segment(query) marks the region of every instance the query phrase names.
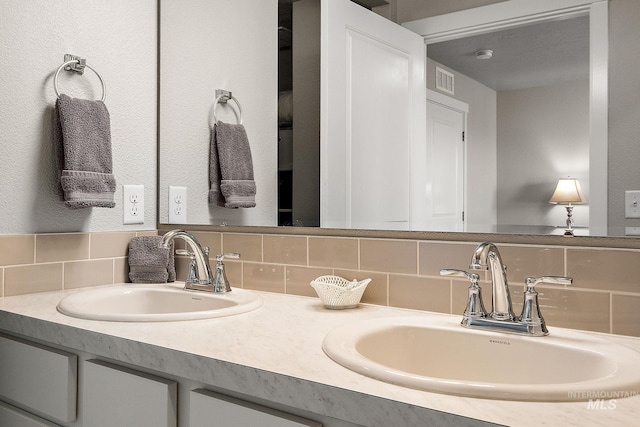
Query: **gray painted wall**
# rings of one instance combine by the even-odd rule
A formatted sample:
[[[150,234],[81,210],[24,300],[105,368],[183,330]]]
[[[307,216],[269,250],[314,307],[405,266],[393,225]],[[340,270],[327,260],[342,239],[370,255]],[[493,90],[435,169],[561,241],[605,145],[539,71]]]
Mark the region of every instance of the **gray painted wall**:
[[[0,234],[11,234],[41,232],[104,231],[135,229],[152,229],[156,228],[157,77],[157,0],[116,0],[107,2],[100,0],[62,0],[53,2],[48,0],[3,0],[0,4],[0,41],[0,188],[3,200],[0,204]],[[96,69],[105,80],[107,91],[105,102],[110,114],[114,173],[117,183],[116,208],[68,209],[60,199],[53,144],[53,108],[56,97],[53,86],[53,76],[67,53],[86,57],[88,64]],[[145,188],[145,224],[123,226],[121,184],[142,184]],[[59,79],[60,92],[79,98],[98,99],[102,93],[99,81],[90,70],[81,76],[63,72]]]
[[[498,182],[497,188],[498,224],[503,225],[524,224],[542,226],[565,226],[566,209],[548,203],[559,178],[569,176],[579,179],[583,191],[588,201],[589,195],[589,81],[585,80],[572,83],[547,87],[498,92],[497,101],[497,148]],[[575,226],[589,226],[588,205],[574,207]]]

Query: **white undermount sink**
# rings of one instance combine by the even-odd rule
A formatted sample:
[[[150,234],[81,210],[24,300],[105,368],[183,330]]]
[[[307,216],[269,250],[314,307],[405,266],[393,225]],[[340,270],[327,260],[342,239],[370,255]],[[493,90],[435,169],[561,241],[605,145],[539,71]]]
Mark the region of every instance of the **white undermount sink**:
[[[323,347],[326,354],[339,364],[364,375],[387,382],[413,388],[442,393],[494,399],[531,401],[574,401],[601,398],[603,393],[623,393],[619,397],[640,393],[640,353],[599,336],[565,329],[553,329],[547,337],[528,337],[495,332],[467,329],[460,326],[459,316],[431,315],[422,316],[372,319],[345,325],[330,332],[324,340]]]
[[[173,284],[126,284],[110,287],[94,288],[69,295],[60,301],[57,307],[58,311],[69,316],[92,320],[121,321],[135,322],[191,320],[230,316],[247,312],[259,308],[262,304],[262,299],[256,294],[248,290],[234,288],[230,293],[220,294],[197,291],[185,291],[180,283]]]

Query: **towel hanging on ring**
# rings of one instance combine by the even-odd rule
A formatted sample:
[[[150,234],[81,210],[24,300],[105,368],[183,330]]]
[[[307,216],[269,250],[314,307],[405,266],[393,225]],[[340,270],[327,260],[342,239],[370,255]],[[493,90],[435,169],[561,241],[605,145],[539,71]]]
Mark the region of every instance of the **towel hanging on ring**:
[[[238,100],[232,96],[232,92],[218,89],[215,92],[216,98],[212,109],[214,122],[212,132],[210,146],[210,188],[208,199],[210,204],[228,208],[251,208],[256,206],[255,198],[256,192],[251,151],[246,131],[242,123],[242,109]],[[237,108],[238,116],[238,124],[229,124],[218,120],[215,113],[216,108],[219,104],[228,105],[229,100],[234,101]]]
[[[229,124],[219,121],[213,127],[210,149],[210,188],[208,200],[210,204],[230,208],[251,208],[256,206],[255,198],[256,192],[251,151],[245,128],[242,124]]]
[[[53,136],[58,158],[58,166],[61,187],[66,206],[73,209],[91,207],[115,207],[114,195],[116,184],[112,169],[112,155],[110,121],[110,115],[104,103],[106,92],[104,80],[98,72],[87,64],[85,59],[66,53],[65,61],[57,70],[54,77],[54,91],[58,97],[55,106]],[[80,74],[84,72],[85,67],[93,71],[100,80],[103,92],[101,100],[89,100],[74,98],[60,92],[58,86],[58,77],[62,69]]]
[[[58,161],[60,173],[60,181],[66,206],[70,208],[103,207],[111,208],[115,207],[114,195],[116,188],[116,183],[112,168],[112,159],[110,121],[108,110],[102,101],[96,101],[73,98],[61,93],[56,102],[54,137],[58,152]]]

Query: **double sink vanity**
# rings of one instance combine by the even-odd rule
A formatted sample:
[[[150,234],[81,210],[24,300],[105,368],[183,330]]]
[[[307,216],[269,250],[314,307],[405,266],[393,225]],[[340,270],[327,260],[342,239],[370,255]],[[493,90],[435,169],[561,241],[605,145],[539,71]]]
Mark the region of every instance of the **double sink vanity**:
[[[486,312],[472,280],[463,329],[460,316],[360,304],[353,310],[327,310],[318,299],[236,289],[229,292],[183,291],[184,283],[149,285],[124,284],[90,289],[41,293],[0,299],[1,363],[0,368],[0,417],[21,416],[32,421],[24,426],[59,425],[115,425],[112,415],[104,424],[104,411],[127,413],[127,421],[156,414],[161,421],[139,425],[198,426],[205,425],[346,426],[511,425],[634,425],[640,403],[640,339],[554,328],[544,337],[544,318],[525,313],[507,320],[511,323],[529,322],[529,330],[521,334],[489,327],[476,320],[496,317],[501,304],[494,299],[491,312]],[[27,377],[44,371],[61,356],[68,374],[54,394],[68,398],[57,405],[47,396],[34,396],[37,389],[45,390],[49,381]],[[6,387],[6,380],[23,370],[19,386]],[[118,401],[138,401],[140,394],[148,398],[130,407]],[[536,298],[531,297],[534,310],[539,315]],[[118,406],[109,410],[109,401]],[[196,277],[201,267],[194,265]]]

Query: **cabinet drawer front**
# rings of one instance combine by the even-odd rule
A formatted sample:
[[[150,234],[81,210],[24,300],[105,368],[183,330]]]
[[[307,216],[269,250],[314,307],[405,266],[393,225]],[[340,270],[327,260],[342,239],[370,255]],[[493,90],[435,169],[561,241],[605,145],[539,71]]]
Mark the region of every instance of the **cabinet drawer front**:
[[[320,423],[248,402],[202,389],[190,391],[190,427],[224,427],[228,426],[241,427],[323,427]]]
[[[13,427],[58,427],[57,425],[38,418],[38,417],[32,415],[12,406],[0,401],[0,426]]]
[[[77,356],[72,354],[61,351],[0,334],[0,396],[64,422],[73,421],[76,417],[77,373]]]
[[[91,360],[83,363],[83,378],[82,386],[83,408],[82,413],[84,425],[94,427],[175,427],[177,423],[177,382],[125,368],[106,362],[98,360]]]

